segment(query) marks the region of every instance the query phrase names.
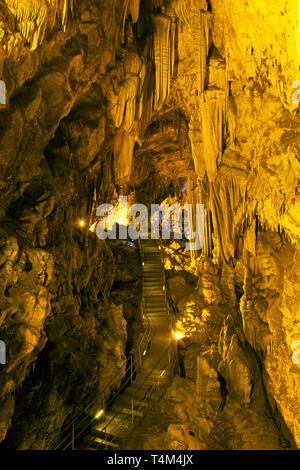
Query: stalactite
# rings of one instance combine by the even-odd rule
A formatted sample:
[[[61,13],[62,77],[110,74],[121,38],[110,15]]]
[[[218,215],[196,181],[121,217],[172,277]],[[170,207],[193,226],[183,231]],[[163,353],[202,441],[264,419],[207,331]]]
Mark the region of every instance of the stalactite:
[[[143,102],[144,91],[144,87],[145,79],[147,71],[147,66],[144,60],[142,60],[142,64],[139,76],[140,77],[139,86],[137,91],[136,102],[136,118],[139,122],[142,118],[143,114],[143,108],[144,100]]]
[[[130,15],[131,13],[132,23],[135,24],[138,20],[139,16],[140,0],[132,0],[130,1],[129,10]]]
[[[174,72],[175,61],[176,41],[177,22],[177,18],[172,17],[171,19],[170,38],[170,73],[171,77],[173,76]]]
[[[61,17],[61,22],[65,30],[66,29],[67,19],[69,8],[72,14],[74,6],[73,0],[43,0],[39,1],[35,0],[9,0],[7,3],[8,8],[15,17],[19,25],[20,32],[26,42],[30,43],[31,47],[31,50],[35,50],[39,43],[42,31],[45,29],[48,23],[50,27],[54,26],[57,16]]]
[[[226,70],[226,66],[225,61],[216,48],[214,46],[212,54],[209,60],[208,69],[208,87],[215,87],[225,92],[226,96],[228,96],[228,80]]]
[[[205,176],[206,168],[203,151],[202,127],[198,119],[193,115],[189,124],[189,137],[191,145],[191,149],[196,173],[199,179],[201,179]]]
[[[197,186],[197,177],[194,172],[189,172],[187,179],[187,202],[192,205],[193,209],[193,215],[192,220],[189,220],[189,232],[191,233],[199,230],[201,228],[196,226],[196,210],[197,204],[203,204],[204,202],[203,198],[202,189],[200,186]],[[202,248],[198,250],[192,249],[191,252],[191,260],[196,259],[199,255],[201,249],[204,254],[206,254],[207,242],[206,220],[204,220],[204,244]],[[206,210],[204,216],[206,218]]]
[[[217,181],[210,183],[210,197],[209,206],[212,213],[213,221],[213,226],[220,244],[220,253],[223,259],[228,262],[230,258],[234,258],[236,246],[235,245],[235,236],[239,228],[239,220],[234,220],[234,217],[238,214],[238,210],[244,203],[246,196],[246,181],[241,173],[238,178],[234,178],[230,177],[226,178],[222,177]]]
[[[200,96],[200,107],[202,123],[203,141],[203,149],[207,172],[209,180],[213,181],[217,175],[217,159],[221,156],[223,149],[223,134],[226,118],[226,100],[223,90],[207,90]]]
[[[137,76],[133,76],[126,80],[126,85],[124,91],[125,97],[123,94],[122,99],[124,103],[125,100],[124,119],[124,127],[125,131],[129,132],[132,128],[136,115],[136,97],[139,84],[139,79]]]
[[[115,183],[120,186],[128,182],[129,181],[132,169],[133,156],[133,152],[136,139],[133,135],[126,133],[119,132],[115,135],[114,140],[114,169]]]
[[[212,255],[213,246],[212,239],[212,230],[211,217],[211,213],[209,209],[205,207],[205,227],[204,225],[205,233],[203,251],[204,256],[209,257],[213,256]]]
[[[124,43],[125,41],[125,30],[126,20],[128,15],[131,2],[131,0],[125,0],[124,4],[123,5],[122,23],[122,27],[121,31],[122,33],[121,42]]]
[[[160,108],[165,100],[169,96],[171,73],[170,60],[171,50],[170,52],[171,42],[170,38],[171,24],[171,18],[164,14],[154,15],[152,19],[154,34],[154,53],[155,75],[155,83],[154,106],[156,110]]]
[[[135,121],[140,112],[142,90],[146,72],[142,61],[136,52],[130,52],[125,54],[122,60],[124,71],[123,73],[124,79],[117,90],[117,95],[114,90],[109,97],[110,114],[114,123],[115,127],[120,128],[123,123],[123,127],[126,132],[130,132]],[[138,109],[137,108],[137,99],[139,100]]]
[[[149,55],[148,59],[145,64],[146,66],[143,89],[142,92],[141,102],[142,110],[142,116],[139,125],[140,131],[140,135],[143,135],[150,121],[152,116],[154,95],[155,81],[155,74],[152,57],[153,53],[152,49],[150,49]]]
[[[201,93],[204,89],[207,70],[207,57],[210,45],[210,38],[211,24],[212,20],[210,12],[204,12],[194,6],[191,12],[191,23],[192,31],[193,45],[196,67],[196,89]]]

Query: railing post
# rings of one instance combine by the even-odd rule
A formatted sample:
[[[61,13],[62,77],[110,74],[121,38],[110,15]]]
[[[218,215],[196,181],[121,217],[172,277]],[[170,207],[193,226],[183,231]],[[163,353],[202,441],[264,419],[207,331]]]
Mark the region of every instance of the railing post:
[[[141,368],[142,363],[141,348],[141,344],[140,342],[138,350],[139,362],[139,367]]]
[[[75,450],[75,435],[74,422],[72,425],[72,450]]]

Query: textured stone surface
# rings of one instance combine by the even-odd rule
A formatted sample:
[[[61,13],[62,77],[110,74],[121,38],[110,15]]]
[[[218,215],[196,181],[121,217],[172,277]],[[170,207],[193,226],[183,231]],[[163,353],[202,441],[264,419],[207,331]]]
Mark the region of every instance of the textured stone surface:
[[[190,253],[173,243],[165,247],[169,292],[174,308],[173,326],[184,334],[179,350],[183,378],[176,378],[164,400],[154,412],[156,423],[138,444],[142,448],[197,449],[281,448],[300,444],[299,365],[291,361],[300,332],[299,287],[300,192],[299,187],[299,107],[292,101],[293,83],[298,77],[300,51],[297,1],[278,1],[198,0],[105,1],[2,0],[0,11],[0,79],[6,82],[8,103],[0,108],[0,285],[0,336],[8,345],[8,364],[0,370],[0,440],[10,430],[4,445],[22,448],[46,448],[67,421],[97,393],[102,401],[102,390],[114,373],[116,388],[122,376],[120,366],[133,345],[139,312],[139,262],[136,249],[100,242],[88,228],[94,221],[97,204],[116,200],[119,194],[130,194],[135,201],[148,203],[175,199],[184,202],[205,204],[205,237],[203,251]],[[35,403],[32,419],[24,418]]]

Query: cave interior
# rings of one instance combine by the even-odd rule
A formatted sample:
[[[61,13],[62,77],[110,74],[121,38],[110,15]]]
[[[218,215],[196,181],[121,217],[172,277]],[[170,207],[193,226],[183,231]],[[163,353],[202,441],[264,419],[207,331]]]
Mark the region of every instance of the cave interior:
[[[300,2],[289,0],[61,0],[0,0],[0,446],[1,450],[125,449],[158,450],[273,450],[300,448],[300,97]],[[174,207],[165,219],[150,217],[151,207]],[[177,209],[187,223],[176,218]],[[200,243],[193,243],[192,232]]]

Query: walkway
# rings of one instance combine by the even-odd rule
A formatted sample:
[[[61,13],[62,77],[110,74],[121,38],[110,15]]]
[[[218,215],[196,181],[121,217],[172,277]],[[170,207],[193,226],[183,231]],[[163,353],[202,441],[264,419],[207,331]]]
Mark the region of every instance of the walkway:
[[[171,339],[170,323],[168,315],[168,308],[165,293],[165,275],[159,248],[155,240],[142,240],[141,245],[143,256],[143,291],[144,313],[150,322],[151,340],[149,350],[144,352],[144,357],[136,377],[120,396],[115,399],[111,407],[99,420],[95,420],[88,433],[84,438],[84,449],[116,449],[121,447],[122,443],[133,429],[147,414],[163,393],[173,373],[176,356]]]

